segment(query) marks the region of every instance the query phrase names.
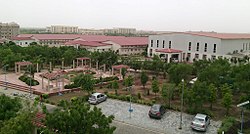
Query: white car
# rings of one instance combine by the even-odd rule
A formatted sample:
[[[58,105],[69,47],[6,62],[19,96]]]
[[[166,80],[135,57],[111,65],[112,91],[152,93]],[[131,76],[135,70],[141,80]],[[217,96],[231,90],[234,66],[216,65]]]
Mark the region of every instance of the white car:
[[[91,104],[96,104],[100,103],[104,101],[106,101],[107,97],[105,94],[101,93],[95,93],[93,94],[89,97],[88,102]]]
[[[208,115],[202,114],[197,114],[194,118],[191,124],[191,128],[199,131],[206,131],[208,126],[209,126],[210,122],[210,119]]]

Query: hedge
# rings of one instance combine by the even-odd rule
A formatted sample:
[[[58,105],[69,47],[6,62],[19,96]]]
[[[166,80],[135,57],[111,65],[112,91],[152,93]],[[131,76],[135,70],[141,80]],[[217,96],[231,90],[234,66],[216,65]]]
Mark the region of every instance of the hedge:
[[[24,82],[28,85],[34,86],[39,85],[39,82],[36,80],[26,75],[23,75],[19,77],[19,81],[20,80]],[[30,82],[31,82],[31,83],[30,84]]]
[[[225,118],[222,122],[221,126],[217,132],[219,133],[217,134],[220,134],[224,131],[226,134],[229,130],[236,122],[235,118],[231,117],[226,117],[228,118]]]

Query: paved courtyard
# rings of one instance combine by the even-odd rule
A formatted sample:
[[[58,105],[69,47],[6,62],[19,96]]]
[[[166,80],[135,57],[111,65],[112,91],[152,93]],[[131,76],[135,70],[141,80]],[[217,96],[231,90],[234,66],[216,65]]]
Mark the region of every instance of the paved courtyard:
[[[97,105],[97,107],[101,108],[103,113],[107,115],[114,115],[116,120],[133,125],[160,132],[168,134],[190,134],[203,133],[194,131],[190,128],[190,124],[194,116],[193,115],[183,114],[183,121],[182,130],[178,130],[180,118],[180,113],[175,111],[167,111],[164,116],[161,120],[150,119],[148,116],[148,112],[150,108],[149,106],[134,104],[132,104],[133,112],[131,115],[131,119],[128,111],[129,107],[129,103],[117,100],[109,99],[107,101]],[[216,134],[219,127],[221,123],[220,121],[215,121],[211,120],[211,123],[206,133],[207,134]]]

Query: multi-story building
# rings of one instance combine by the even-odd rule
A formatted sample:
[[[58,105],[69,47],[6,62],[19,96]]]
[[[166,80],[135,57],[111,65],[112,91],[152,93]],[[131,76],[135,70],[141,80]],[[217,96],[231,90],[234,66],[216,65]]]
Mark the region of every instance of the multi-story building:
[[[136,34],[136,29],[134,28],[114,28],[112,29],[104,29],[104,33],[107,34]]]
[[[1,23],[0,21],[0,38],[4,38],[9,39],[18,35],[20,31],[20,26],[18,24],[13,22],[9,23]]]
[[[78,30],[79,34],[88,35],[104,35],[104,30],[88,29],[80,29]]]
[[[26,47],[30,45],[30,43],[35,42],[35,39],[34,39],[30,37],[14,37],[10,39],[17,45],[21,46],[22,47]]]
[[[172,60],[183,61],[193,62],[193,60],[204,59],[210,59],[212,60],[220,57],[231,58],[233,53],[245,53],[250,51],[250,34],[237,34],[227,33],[205,32],[175,32],[171,33],[158,35],[153,35],[149,36],[148,43],[148,56],[151,57],[154,55],[158,55],[162,58],[169,62]]]
[[[53,25],[55,26],[51,26],[46,28],[47,32],[54,33],[78,33],[78,27],[76,26],[67,26]]]

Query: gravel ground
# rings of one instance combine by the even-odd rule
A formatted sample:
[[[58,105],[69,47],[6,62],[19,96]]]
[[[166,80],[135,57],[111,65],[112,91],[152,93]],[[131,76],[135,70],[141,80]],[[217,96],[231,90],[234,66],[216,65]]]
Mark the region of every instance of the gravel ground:
[[[134,104],[132,103],[133,112],[132,112],[131,117],[130,119],[130,115],[128,111],[129,107],[129,103],[117,100],[109,99],[107,101],[97,105],[97,107],[101,108],[103,113],[107,115],[114,115],[116,120],[138,126],[164,133],[171,134],[192,134],[203,133],[205,132],[200,132],[194,131],[190,128],[190,124],[194,116],[193,115],[183,114],[183,119],[182,130],[178,130],[180,118],[180,112],[172,111],[170,110],[166,112],[161,120],[150,119],[148,116],[148,112],[150,108],[149,106]],[[211,120],[210,126],[208,128],[207,132],[204,133],[208,134],[216,134],[219,127],[221,123],[220,121],[215,121]]]

